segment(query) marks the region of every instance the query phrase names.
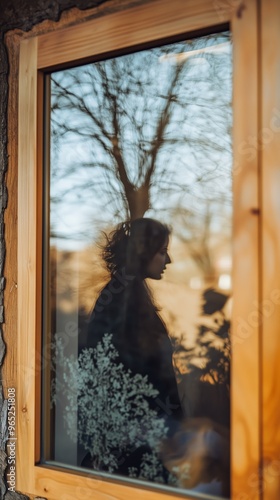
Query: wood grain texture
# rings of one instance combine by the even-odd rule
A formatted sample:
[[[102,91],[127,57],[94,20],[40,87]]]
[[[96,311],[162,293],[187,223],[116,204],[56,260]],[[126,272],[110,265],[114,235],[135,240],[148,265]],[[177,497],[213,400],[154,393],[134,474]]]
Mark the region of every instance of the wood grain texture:
[[[280,266],[280,153],[279,145],[280,141],[280,33],[279,29],[280,9],[279,0],[261,1],[262,26],[262,38],[261,57],[262,67],[261,82],[263,91],[262,112],[262,123],[259,132],[259,147],[262,158],[262,178],[263,182],[262,199],[262,238],[263,294],[261,308],[262,312],[263,344],[262,342],[263,384],[262,416],[263,432],[262,444],[263,450],[263,500],[278,500],[280,496],[280,368]]]
[[[9,82],[15,83],[9,87],[8,116],[8,135],[9,139],[7,147],[7,151],[9,159],[9,167],[7,172],[6,181],[8,193],[13,193],[9,200],[4,216],[5,228],[5,240],[8,251],[6,252],[4,272],[6,281],[6,285],[4,294],[5,314],[5,321],[3,325],[3,331],[4,341],[7,347],[3,365],[1,369],[2,380],[5,398],[7,398],[7,388],[13,388],[17,391],[16,371],[17,363],[16,355],[17,327],[16,321],[17,315],[17,159],[17,131],[18,87],[17,83],[18,77],[18,66],[17,66],[19,47],[18,37],[14,37],[12,43],[8,43],[9,59],[13,61],[9,69]],[[5,437],[4,427],[8,431],[8,422],[7,418],[8,414],[7,401],[1,406],[1,396],[0,399],[0,420],[2,428],[2,435],[4,439],[3,448],[4,452],[8,433]],[[6,453],[0,451],[0,469],[3,475],[6,470]],[[2,456],[5,460],[2,464]]]
[[[18,168],[18,239],[19,243],[18,268],[18,347],[17,355],[18,363],[17,416],[17,432],[20,437],[17,444],[17,487],[25,492],[33,492],[33,472],[35,444],[35,391],[36,369],[41,368],[36,366],[36,292],[36,262],[37,198],[37,157],[36,153],[37,119],[37,69],[36,65],[37,55],[37,38],[32,38],[22,41],[20,49],[19,86],[19,133],[18,137],[19,145]]]
[[[46,68],[55,67],[60,64],[90,57],[99,54],[105,54],[109,52],[165,38],[190,31],[209,27],[221,23],[221,12],[214,7],[213,0],[189,0],[187,4],[184,0],[152,0],[143,4],[106,15],[102,23],[99,17],[94,18],[82,25],[73,26],[65,29],[58,30],[50,36],[49,34],[43,35],[38,38],[38,68]],[[229,12],[224,8],[222,19],[224,23],[229,21]]]
[[[3,364],[2,371],[3,384],[5,395],[7,394],[7,387],[16,387],[17,383],[16,377],[17,373],[16,343],[17,341],[17,197],[18,185],[17,173],[18,157],[17,152],[18,130],[18,122],[17,118],[18,110],[18,71],[19,49],[19,37],[15,36],[6,40],[10,60],[9,81],[8,125],[8,135],[9,139],[7,149],[9,160],[9,167],[7,172],[6,181],[8,193],[12,193],[4,215],[5,227],[5,238],[8,251],[6,255],[4,272],[6,280],[6,285],[4,294],[5,312],[5,322],[3,326],[4,340],[8,346]]]
[[[200,499],[200,495],[190,492],[189,496],[186,491],[179,493],[171,493],[167,491],[153,490],[148,487],[138,487],[132,484],[125,484],[118,481],[95,479],[88,474],[81,474],[79,475],[52,469],[45,467],[35,467],[35,482],[36,492],[38,496],[44,496],[49,500],[56,500],[60,499],[71,500],[84,500],[88,498],[96,500],[177,500],[183,497],[186,500]]]
[[[233,94],[234,127],[233,134],[233,154],[234,158],[233,175],[234,212],[233,253],[233,311],[232,338],[231,418],[232,498],[259,499],[260,434],[260,392],[259,388],[260,354],[260,326],[258,308],[260,288],[259,275],[259,158],[257,150],[250,146],[250,138],[258,136],[258,51],[257,4],[256,0],[247,0],[241,16],[234,16],[232,23],[234,57],[233,62],[234,71]]]

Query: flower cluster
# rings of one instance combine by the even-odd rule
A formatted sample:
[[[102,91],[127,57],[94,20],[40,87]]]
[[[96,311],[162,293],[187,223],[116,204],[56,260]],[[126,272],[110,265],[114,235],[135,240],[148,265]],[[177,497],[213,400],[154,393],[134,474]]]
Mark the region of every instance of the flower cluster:
[[[158,457],[160,446],[168,431],[164,418],[160,418],[155,410],[150,407],[149,400],[157,398],[158,392],[149,382],[147,375],[133,374],[130,370],[126,370],[122,363],[118,363],[119,354],[112,343],[112,334],[105,334],[95,349],[85,348],[77,358],[66,356],[60,339],[56,336],[54,345],[53,368],[59,366],[60,379],[55,375],[52,384],[52,403],[56,404],[60,394],[64,394],[68,402],[64,412],[64,418],[67,433],[72,440],[78,440],[85,450],[90,453],[94,469],[112,472],[117,471],[121,457],[128,456],[140,447],[146,447],[150,452],[143,453],[142,459],[139,468],[131,467],[128,472],[129,476],[163,483],[163,467]]]

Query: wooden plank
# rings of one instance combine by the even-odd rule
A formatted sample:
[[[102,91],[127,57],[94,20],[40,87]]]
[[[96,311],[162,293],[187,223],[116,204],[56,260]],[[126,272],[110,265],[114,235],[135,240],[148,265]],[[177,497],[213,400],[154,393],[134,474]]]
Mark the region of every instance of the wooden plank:
[[[6,37],[5,41],[9,56],[9,80],[8,113],[8,145],[7,143],[9,162],[6,180],[7,192],[13,194],[9,197],[9,201],[4,214],[5,230],[6,255],[5,256],[5,274],[6,284],[4,293],[5,315],[5,323],[3,324],[4,340],[7,346],[4,362],[1,368],[4,392],[6,397],[8,387],[12,387],[17,388],[17,312],[17,284],[18,280],[17,271],[17,197],[18,183],[17,172],[18,158],[17,154],[18,134],[18,122],[17,118],[18,108],[18,67],[19,41],[18,37]]]
[[[234,117],[233,146],[234,163],[233,171],[234,215],[233,250],[233,313],[232,338],[231,417],[232,498],[259,499],[260,431],[260,399],[259,390],[260,326],[258,309],[259,297],[259,217],[258,213],[259,205],[258,183],[259,171],[259,157],[257,149],[251,144],[252,138],[257,137],[258,129],[258,43],[257,20],[257,1],[249,0],[240,15],[235,15],[232,24],[234,57],[233,62],[234,73],[233,90]]]
[[[37,120],[36,169],[36,198],[37,202],[36,209],[36,294],[36,301],[35,306],[36,316],[35,320],[36,324],[36,342],[35,346],[36,358],[35,385],[35,460],[37,463],[40,459],[41,445],[41,389],[42,369],[41,365],[42,351],[42,337],[41,333],[42,329],[42,262],[43,240],[43,150],[44,118],[43,114],[44,110],[44,76],[42,72],[37,72]],[[40,366],[38,366],[38,358],[40,362]]]
[[[229,10],[225,6],[222,10],[214,6],[213,0],[189,0],[186,7],[185,0],[155,0],[127,9],[109,14],[102,20],[97,17],[85,23],[59,30],[49,34],[41,35],[38,39],[38,68],[45,68],[54,67],[60,64],[90,57],[97,54],[101,54],[165,38],[190,31],[217,25],[229,21]]]
[[[20,438],[17,443],[17,467],[16,474],[18,487],[25,491],[33,491],[33,471],[35,442],[34,435],[35,421],[34,417],[35,401],[35,383],[36,367],[35,363],[36,307],[36,239],[37,224],[36,209],[37,186],[36,143],[37,126],[36,122],[37,104],[36,96],[37,84],[37,38],[31,38],[21,42],[20,53],[19,82],[19,151],[18,174],[18,239],[19,243],[18,260],[18,382],[17,405],[17,433]]]
[[[37,495],[41,497],[47,497],[48,500],[56,500],[60,499],[69,500],[85,500],[85,498],[94,498],[94,500],[132,500],[170,500],[179,500],[183,495],[184,500],[193,500],[201,498],[200,494],[190,492],[190,496],[186,491],[179,493],[172,493],[165,491],[153,491],[149,488],[140,487],[132,484],[121,484],[120,482],[109,480],[95,479],[89,474],[80,475],[62,471],[50,469],[46,467],[35,467],[35,482]],[[212,496],[208,496],[209,500],[214,499]]]
[[[263,91],[262,114],[262,124],[259,135],[262,158],[262,177],[263,181],[262,202],[262,233],[263,253],[262,257],[263,273],[263,296],[262,300],[263,328],[263,349],[262,353],[263,371],[263,399],[262,403],[263,431],[263,462],[264,469],[263,500],[278,500],[280,496],[280,429],[279,425],[280,417],[280,337],[279,333],[280,317],[280,264],[279,260],[280,250],[280,198],[279,194],[280,178],[280,151],[279,147],[280,135],[280,35],[279,27],[280,13],[280,4],[278,0],[261,1],[262,22],[262,44],[261,51],[262,71],[261,80]]]

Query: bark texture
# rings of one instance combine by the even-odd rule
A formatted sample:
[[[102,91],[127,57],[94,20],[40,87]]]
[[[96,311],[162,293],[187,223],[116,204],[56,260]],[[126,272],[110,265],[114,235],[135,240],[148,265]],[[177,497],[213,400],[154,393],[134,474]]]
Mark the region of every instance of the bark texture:
[[[0,0],[0,10],[1,14],[0,25],[0,30],[2,35],[8,31],[17,28],[27,32],[29,30],[35,25],[45,20],[58,21],[62,12],[73,7],[83,10],[95,7],[105,2],[107,0],[23,0]]]
[[[5,253],[4,226],[4,212],[7,202],[7,196],[5,182],[5,175],[7,168],[8,159],[7,150],[7,107],[8,85],[8,67],[7,52],[5,47],[1,40],[0,51],[0,284],[0,346],[0,368],[2,364],[5,352],[5,346],[2,333],[2,325],[4,320],[3,315],[4,278],[3,273]],[[7,401],[4,400],[2,388],[0,383],[0,498],[3,498],[6,490],[4,478],[6,463],[6,455],[5,450],[7,439]],[[1,375],[0,380],[2,380]]]
[[[7,125],[8,83],[9,63],[4,38],[5,33],[15,29],[19,29],[26,32],[30,30],[37,24],[45,20],[58,21],[63,11],[76,7],[81,10],[89,9],[105,3],[108,0],[4,0],[0,0],[0,10],[1,14],[0,19],[0,499],[11,500],[28,500],[28,497],[20,493],[16,492],[7,491],[7,484],[5,478],[5,473],[7,458],[6,451],[6,447],[8,435],[7,422],[7,402],[4,398],[2,385],[1,368],[3,361],[6,347],[3,339],[2,330],[2,326],[4,322],[4,303],[3,305],[5,283],[4,272],[5,254],[4,213],[7,203],[8,197],[5,180],[6,173],[8,166],[7,139]],[[14,193],[9,193],[11,199]]]

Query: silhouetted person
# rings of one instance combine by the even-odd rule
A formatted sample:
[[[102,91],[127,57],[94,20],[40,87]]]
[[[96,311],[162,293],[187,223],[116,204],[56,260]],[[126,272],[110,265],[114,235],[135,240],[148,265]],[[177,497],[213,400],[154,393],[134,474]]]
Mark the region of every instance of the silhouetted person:
[[[156,397],[148,397],[146,402],[151,410],[156,412],[159,418],[164,418],[169,437],[174,433],[183,417],[172,360],[173,351],[166,327],[159,315],[158,311],[146,282],[146,278],[160,280],[167,265],[171,262],[168,253],[168,247],[170,230],[167,226],[155,220],[147,218],[143,218],[128,222],[122,223],[109,236],[103,252],[103,258],[112,277],[100,293],[90,318],[88,332],[87,347],[96,347],[106,333],[112,334],[112,343],[119,355],[116,362],[122,364],[125,370],[148,378],[149,382],[157,392]],[[139,467],[143,454],[149,451],[149,447],[144,445],[142,447],[124,454],[117,472],[126,474],[129,467]],[[122,428],[120,432],[126,431]]]

